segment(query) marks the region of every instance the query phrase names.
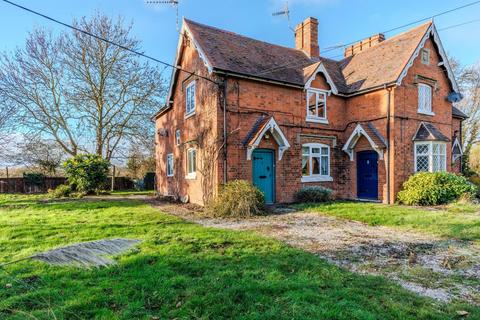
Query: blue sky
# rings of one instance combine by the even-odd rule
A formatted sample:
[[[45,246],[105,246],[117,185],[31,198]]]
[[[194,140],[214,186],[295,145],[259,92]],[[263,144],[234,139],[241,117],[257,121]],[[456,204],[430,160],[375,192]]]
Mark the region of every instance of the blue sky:
[[[456,7],[472,2],[474,0],[456,0],[452,1],[424,0],[381,1],[377,0],[289,0],[293,26],[311,15],[319,20],[319,41],[321,50],[339,44],[344,44]],[[144,52],[166,62],[173,62],[178,39],[175,11],[170,5],[148,5],[142,0],[11,0],[66,22],[71,22],[73,18],[89,16],[98,11],[113,17],[122,16],[128,21],[134,23],[133,34],[142,41]],[[284,6],[285,0],[180,0],[180,16],[272,43],[291,47],[294,43],[293,33],[289,28],[285,18],[272,16],[272,12],[277,11]],[[58,31],[64,29],[53,23],[20,10],[0,1],[0,50],[12,51],[18,46],[23,46],[28,32],[38,26]],[[445,49],[464,64],[472,64],[480,61],[480,22],[440,32]],[[480,4],[436,18],[436,25],[440,29],[480,18]],[[342,55],[342,49],[325,53],[327,57]]]
[[[472,2],[474,0],[449,1],[427,0],[380,1],[374,0],[290,0],[291,19],[294,26],[308,16],[317,17],[320,23],[319,36],[320,47],[325,48],[342,43],[344,44],[433,14]],[[133,34],[143,42],[143,48],[146,53],[167,62],[173,62],[178,36],[175,24],[175,10],[169,5],[150,5],[141,0],[79,0],[75,1],[47,0],[12,0],[18,3],[44,13],[63,21],[70,22],[73,18],[90,15],[96,11],[115,17],[120,15],[134,23]],[[285,18],[272,16],[272,12],[282,8],[284,4],[284,0],[180,0],[180,15],[196,21],[215,26],[269,42],[287,46],[293,46],[293,34],[289,29]],[[11,50],[23,44],[27,33],[35,27],[42,26],[56,30],[62,29],[48,21],[0,2],[0,50]],[[465,64],[470,64],[480,61],[480,22],[439,32],[447,52],[458,58]],[[480,18],[480,4],[436,18],[438,29]],[[341,50],[325,53],[329,57],[341,54]]]

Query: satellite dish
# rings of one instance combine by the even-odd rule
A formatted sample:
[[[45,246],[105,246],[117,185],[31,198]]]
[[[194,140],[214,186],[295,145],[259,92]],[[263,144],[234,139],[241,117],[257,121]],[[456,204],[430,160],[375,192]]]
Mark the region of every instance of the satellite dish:
[[[449,94],[447,99],[448,99],[449,102],[454,103],[460,102],[464,98],[463,94],[457,92],[453,92]]]

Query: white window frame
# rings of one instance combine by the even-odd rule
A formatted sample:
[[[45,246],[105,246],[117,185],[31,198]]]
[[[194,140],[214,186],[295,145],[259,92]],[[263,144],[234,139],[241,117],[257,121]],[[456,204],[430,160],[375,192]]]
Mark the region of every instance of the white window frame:
[[[180,146],[181,142],[181,132],[178,128],[175,132],[175,142],[176,146]]]
[[[452,145],[452,163],[456,162],[457,160],[463,156],[463,149],[459,141],[458,137],[456,137]],[[460,151],[460,154],[454,154],[454,151],[455,147],[458,147]]]
[[[325,144],[315,143],[308,143],[302,145],[301,153],[302,163],[304,155],[303,148],[309,148],[308,158],[310,171],[308,175],[302,175],[301,182],[322,182],[333,181],[333,178],[331,176],[331,157],[330,146]],[[321,158],[326,157],[327,159],[327,175],[317,174],[312,174],[313,166],[313,162],[312,158],[316,157],[320,158],[320,172],[321,170],[321,162],[322,164]],[[312,152],[312,148],[320,148],[320,154],[312,153]],[[326,155],[322,155],[321,152],[322,148],[326,148],[328,151]],[[303,172],[303,165],[302,170]]]
[[[432,87],[428,85],[423,83],[419,83],[418,86],[418,113],[433,116],[434,114],[432,110],[432,105],[433,89]]]
[[[186,179],[190,179],[191,180],[196,179],[196,175],[197,175],[196,171],[197,167],[197,150],[194,148],[189,148],[188,150],[187,148],[186,159],[186,171],[187,169]],[[195,155],[195,160],[193,164],[193,168],[191,168],[191,166],[190,157],[192,153]],[[193,169],[195,170],[190,170]]]
[[[422,64],[429,65],[430,65],[430,50],[426,48],[422,48],[421,50],[421,54],[420,55]],[[424,59],[424,54],[427,54],[426,59]]]
[[[417,157],[421,155],[417,155],[417,146],[424,145],[428,146],[428,152],[425,154],[421,154],[424,156],[428,156],[428,172],[438,172],[447,171],[447,146],[446,142],[432,141],[423,141],[419,142],[414,142],[414,162],[415,172],[421,172],[418,169]],[[435,145],[439,145],[439,150],[444,149],[445,150],[445,154],[440,153],[436,154],[438,161],[437,166],[440,170],[434,171],[434,161],[433,146]],[[444,156],[443,167],[440,168],[440,156]]]
[[[329,94],[329,91],[314,89],[311,88],[306,90],[306,121],[309,122],[313,122],[317,123],[328,124],[328,115],[327,102],[327,98]],[[315,95],[316,112],[316,115],[309,115],[309,95],[311,94]],[[318,108],[319,100],[320,102],[323,98],[324,104],[324,116],[319,116],[318,113]]]
[[[166,173],[167,177],[173,177],[174,175],[174,157],[173,153],[169,153],[171,154],[167,154],[166,169]]]
[[[185,118],[187,118],[194,115],[196,111],[196,81],[192,81],[186,86],[185,91]]]

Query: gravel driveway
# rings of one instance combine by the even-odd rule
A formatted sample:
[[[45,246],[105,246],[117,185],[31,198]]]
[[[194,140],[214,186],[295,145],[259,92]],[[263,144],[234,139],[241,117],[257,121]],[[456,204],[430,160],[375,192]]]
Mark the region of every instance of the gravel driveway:
[[[379,226],[369,226],[362,223],[309,212],[296,211],[288,208],[279,209],[272,215],[239,220],[202,217],[185,206],[157,203],[153,203],[159,209],[204,226],[225,229],[252,231],[270,237],[280,240],[290,245],[310,252],[343,268],[360,273],[385,276],[397,282],[405,288],[422,295],[446,302],[455,299],[467,300],[471,303],[480,304],[480,248],[474,244],[458,241],[441,239],[428,235],[404,231],[397,229]]]

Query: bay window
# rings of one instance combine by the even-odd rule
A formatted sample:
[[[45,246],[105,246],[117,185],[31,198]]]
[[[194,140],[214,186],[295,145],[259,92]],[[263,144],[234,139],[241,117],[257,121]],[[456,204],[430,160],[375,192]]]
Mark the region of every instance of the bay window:
[[[446,143],[444,142],[426,141],[428,142],[416,142],[414,152],[415,150],[415,155],[414,159],[415,163],[415,172],[433,172],[446,171]]]
[[[316,143],[311,143],[309,144],[304,144],[302,147],[302,182],[327,181],[331,181],[333,180],[330,175],[330,147],[327,145]]]

